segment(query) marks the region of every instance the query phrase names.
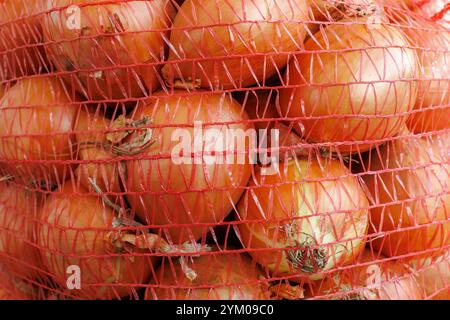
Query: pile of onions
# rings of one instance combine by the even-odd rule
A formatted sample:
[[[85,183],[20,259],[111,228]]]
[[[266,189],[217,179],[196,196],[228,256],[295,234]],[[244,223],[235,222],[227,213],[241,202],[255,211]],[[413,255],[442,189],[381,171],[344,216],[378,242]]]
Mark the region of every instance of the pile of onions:
[[[169,259],[164,259],[160,267],[156,272],[154,280],[147,290],[145,296],[147,300],[263,300],[284,298],[289,299],[298,299],[303,297],[303,289],[297,286],[290,286],[286,284],[277,284],[273,285],[268,282],[267,276],[251,258],[245,254],[231,252],[217,252],[192,258],[192,262],[188,264],[196,274],[195,279],[187,279],[182,265]]]
[[[42,46],[42,29],[39,22],[39,13],[42,12],[42,0],[0,0],[0,67],[0,81],[12,79],[16,79],[29,74],[38,74],[48,65]]]
[[[66,79],[89,99],[101,100],[122,99],[141,97],[157,89],[162,81],[159,74],[161,62],[165,60],[166,50],[165,38],[168,37],[169,30],[175,11],[171,0],[134,1],[115,1],[109,4],[105,3],[99,4],[100,0],[50,0],[47,5],[48,10],[53,9],[45,16],[43,27],[47,53],[58,70],[72,72]]]
[[[409,272],[408,268],[401,263],[396,261],[385,261],[382,256],[376,256],[368,249],[366,249],[356,264],[340,272],[333,272],[324,279],[316,282],[309,286],[307,292],[306,296],[315,299],[364,300],[421,300],[424,298],[422,290],[413,273]]]
[[[450,33],[437,23],[404,16],[404,14],[393,11],[391,19],[402,26],[402,30],[413,47],[415,47],[419,58],[419,71],[418,92],[417,99],[415,103],[415,109],[423,111],[413,113],[409,118],[407,123],[410,130],[416,133],[424,132],[428,132],[450,128],[450,54],[449,50],[450,44]]]
[[[191,87],[220,88],[227,89],[244,87],[260,83],[280,71],[288,62],[288,53],[294,51],[301,50],[306,34],[307,27],[304,22],[308,20],[308,7],[307,0],[264,0],[244,1],[240,0],[214,1],[186,0],[182,5],[174,21],[173,28],[170,35],[171,49],[169,53],[169,63],[164,66],[163,71],[164,78],[168,84],[177,87]]]
[[[34,223],[40,211],[41,204],[40,197],[35,193],[5,182],[0,182],[0,264],[6,271],[13,272],[21,278],[31,280],[36,278],[41,274],[42,268],[38,249],[35,245],[36,241],[34,229]]]
[[[144,256],[135,243],[128,243],[125,237],[133,238],[137,231],[120,231],[117,225],[116,213],[102,202],[101,197],[93,195],[83,188],[76,188],[68,183],[60,187],[49,197],[44,205],[38,229],[38,242],[41,247],[43,261],[54,281],[62,287],[67,289],[67,281],[68,277],[67,268],[74,265],[80,267],[81,277],[81,290],[71,290],[69,293],[83,298],[96,299],[117,299],[123,297],[136,295],[136,286],[147,282],[153,269],[153,265],[156,261],[154,257]]]
[[[5,162],[1,165],[11,174],[28,183],[42,182],[47,186],[57,183],[61,183],[70,176],[71,165],[64,161],[73,160],[72,148],[74,141],[72,132],[78,108],[68,92],[58,79],[47,77],[41,77],[21,80],[7,91],[0,101],[0,135],[1,139],[0,148],[0,158]]]
[[[371,221],[371,232],[375,238],[372,245],[386,256],[392,257],[427,250],[436,249],[450,245],[450,223],[448,216],[450,209],[449,179],[450,167],[449,161],[450,139],[450,134],[444,134],[425,137],[414,137],[405,129],[399,138],[380,148],[372,151],[365,165],[367,172],[363,178],[371,195],[369,199],[373,203],[370,211]]]
[[[234,101],[230,94],[212,94],[208,92],[194,92],[176,91],[170,97],[163,92],[158,93],[136,107],[131,117],[134,122],[148,123],[133,129],[134,133],[127,137],[127,146],[138,146],[142,140],[150,142],[146,148],[128,149],[122,145],[122,156],[136,155],[126,161],[127,179],[125,190],[130,206],[144,224],[161,226],[174,243],[182,243],[189,240],[195,241],[210,231],[209,227],[221,222],[228,215],[243,193],[251,174],[252,166],[249,161],[249,140],[239,136],[230,140],[233,134],[245,133],[254,128],[248,121],[248,117],[241,105]],[[204,130],[195,130],[194,123],[200,123]],[[150,132],[149,139],[145,138],[145,131]],[[197,224],[210,224],[202,226]]]
[[[317,33],[304,44],[306,51],[291,61],[285,75],[285,84],[292,87],[280,90],[280,100],[281,116],[288,118],[298,118],[299,124],[296,129],[304,138],[312,142],[333,142],[341,152],[349,153],[366,151],[374,147],[379,141],[396,135],[407,118],[407,112],[411,110],[415,102],[417,93],[417,84],[414,80],[417,76],[417,56],[414,50],[408,48],[408,42],[398,29],[389,25],[368,23],[366,18],[357,18],[349,20],[345,19],[342,23],[330,25]]]
[[[117,193],[121,192],[121,181],[123,181],[125,176],[125,169],[123,163],[114,159],[113,152],[113,145],[107,143],[107,135],[111,133],[112,127],[112,121],[105,117],[106,110],[100,106],[94,110],[87,107],[82,107],[79,112],[75,127],[75,132],[78,149],[78,158],[83,161],[77,168],[75,172],[82,186],[94,193],[93,182],[103,193]],[[113,199],[117,197],[109,197]]]
[[[323,277],[323,272],[354,261],[363,249],[368,226],[368,202],[359,182],[340,161],[313,155],[308,159],[299,157],[280,164],[279,174],[262,176],[258,170],[254,181],[250,182],[249,189],[239,203],[238,208],[240,239],[255,260],[278,276],[288,276],[294,281],[299,281],[301,276],[316,280]]]
[[[414,259],[408,263],[416,272],[418,281],[420,285],[424,290],[427,299],[438,300],[450,300],[450,252],[448,249],[443,255],[436,258],[426,258]]]

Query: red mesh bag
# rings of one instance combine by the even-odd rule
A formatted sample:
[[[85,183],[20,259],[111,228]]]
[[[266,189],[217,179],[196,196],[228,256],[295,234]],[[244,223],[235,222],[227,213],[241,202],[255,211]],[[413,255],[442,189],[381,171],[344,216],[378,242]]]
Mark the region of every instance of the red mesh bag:
[[[356,299],[361,300],[448,299],[450,295],[450,6],[444,0],[215,0],[54,0],[46,1],[0,0],[0,244],[0,299],[47,300],[51,299],[244,300]]]

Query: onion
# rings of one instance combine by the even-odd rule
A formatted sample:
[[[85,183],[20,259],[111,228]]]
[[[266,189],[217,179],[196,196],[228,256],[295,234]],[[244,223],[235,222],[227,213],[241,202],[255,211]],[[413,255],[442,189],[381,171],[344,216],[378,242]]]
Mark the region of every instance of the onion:
[[[365,300],[423,300],[423,292],[413,274],[409,272],[405,266],[399,262],[393,261],[385,261],[383,257],[374,255],[369,249],[366,249],[357,264],[342,271],[332,273],[326,278],[313,284],[309,288],[307,295],[314,299],[322,299]]]
[[[343,153],[363,152],[372,148],[377,144],[377,140],[395,136],[406,121],[406,112],[411,110],[416,99],[417,85],[413,80],[417,75],[417,56],[413,49],[407,49],[408,43],[397,28],[388,25],[366,23],[360,19],[341,20],[352,24],[334,24],[327,27],[306,42],[304,47],[309,51],[298,56],[289,64],[285,77],[285,84],[293,87],[280,90],[280,105],[283,117],[299,117],[299,125],[295,128],[303,137],[312,142],[328,142],[341,143],[335,146]]]
[[[196,274],[195,279],[191,280],[186,277],[182,266],[179,262],[174,263],[169,259],[163,259],[162,264],[157,272],[154,280],[146,292],[146,300],[262,300],[282,298],[293,299],[295,294],[298,298],[302,297],[303,289],[295,287],[271,285],[262,270],[245,254],[225,252],[221,253],[217,252],[212,254],[204,255],[193,259],[189,266]]]
[[[371,15],[377,12],[378,8],[376,0],[309,0],[312,16],[313,19],[317,21],[335,21],[343,19],[343,18],[352,16],[361,17]]]
[[[252,167],[248,160],[249,152],[249,139],[240,137],[254,127],[248,122],[248,116],[239,104],[228,94],[211,94],[207,92],[197,92],[188,94],[184,91],[176,91],[168,97],[162,92],[139,104],[133,113],[132,118],[135,122],[147,123],[147,126],[141,124],[129,138],[128,146],[139,145],[141,140],[150,142],[147,147],[135,150],[123,147],[122,155],[136,154],[138,156],[127,161],[127,181],[125,191],[131,207],[145,224],[160,226],[174,243],[181,243],[188,240],[195,241],[207,233],[208,228],[223,221],[240,198],[249,179]],[[203,125],[203,133],[194,128],[195,122]],[[144,131],[150,132],[150,139],[146,140]],[[206,224],[202,226],[194,224]]]
[[[438,300],[450,300],[450,252],[448,249],[443,255],[436,258],[414,259],[408,262],[415,271],[416,271],[419,284],[424,289],[427,299]]]
[[[39,13],[42,12],[41,0],[0,0],[0,38],[0,81],[20,78],[26,75],[33,74],[38,74],[49,66],[42,47],[42,29],[39,22]]]
[[[274,90],[256,90],[252,91],[247,91],[243,94],[237,97],[237,101],[241,103],[244,107],[250,119],[259,121],[254,122],[255,129],[260,130],[269,130],[274,128],[277,123],[277,119],[279,119],[279,115],[276,108],[276,101],[277,95]]]
[[[82,186],[94,193],[93,184],[105,193],[121,193],[121,183],[125,178],[125,169],[123,163],[114,159],[112,149],[112,145],[107,143],[107,136],[113,132],[107,130],[112,130],[112,121],[105,118],[105,111],[100,106],[94,110],[87,108],[81,108],[75,127],[77,142],[79,146],[79,159],[85,161],[79,165],[75,172]],[[114,203],[118,200],[116,196],[110,196]]]
[[[27,182],[44,182],[46,186],[50,186],[54,183],[60,183],[68,178],[72,165],[64,162],[73,159],[72,151],[73,137],[72,132],[78,106],[74,105],[74,101],[61,83],[57,79],[46,77],[40,77],[21,80],[7,91],[0,101],[0,135],[1,139],[0,148],[0,158],[9,173]]]
[[[140,250],[132,244],[127,244],[120,241],[126,234],[133,237],[133,231],[124,231],[120,233],[116,225],[115,212],[110,208],[104,205],[100,197],[88,194],[87,190],[66,184],[58,189],[58,193],[51,195],[45,204],[42,213],[41,222],[38,229],[38,242],[42,249],[43,260],[54,281],[62,287],[67,289],[67,281],[70,275],[66,271],[71,265],[80,267],[81,283],[81,289],[69,291],[73,295],[90,299],[111,299],[129,296],[135,296],[137,287],[148,281],[153,265],[156,261],[154,257],[144,256]]]
[[[371,218],[370,231],[375,238],[373,244],[376,249],[381,250],[384,255],[391,257],[404,255],[409,253],[441,248],[450,244],[450,222],[448,216],[450,209],[449,178],[450,166],[449,162],[450,134],[444,134],[421,138],[412,136],[406,129],[399,138],[371,153],[365,165],[367,173],[364,179],[371,197],[372,207],[370,211]]]
[[[264,0],[244,1],[240,0],[212,1],[186,0],[182,5],[174,21],[170,39],[171,45],[168,62],[163,68],[163,77],[169,85],[177,87],[190,87],[219,88],[227,89],[244,87],[259,83],[279,72],[287,64],[289,52],[301,49],[306,35],[306,27],[303,23],[308,20],[307,5],[307,0],[288,0],[284,1]]]
[[[37,194],[32,192],[4,182],[0,182],[0,264],[4,267],[5,271],[15,272],[16,275],[23,279],[32,280],[38,277],[43,269],[35,242],[34,222],[40,212],[41,203],[40,198]]]
[[[165,42],[174,12],[171,0],[131,1],[115,1],[110,4],[100,4],[101,0],[50,0],[47,5],[48,9],[54,9],[46,15],[43,23],[44,35],[48,54],[58,70],[72,72],[66,80],[75,85],[77,90],[84,94],[89,99],[101,100],[122,99],[141,97],[147,94],[146,88],[151,92],[158,88],[160,81],[159,72],[160,68],[159,63],[165,60],[166,47]]]
[[[279,173],[272,175],[262,175],[259,169],[254,180],[250,182],[249,189],[238,205],[238,212],[240,220],[239,229],[242,242],[254,259],[276,275],[292,277],[292,281],[300,281],[300,277],[319,279],[323,276],[323,272],[351,262],[363,251],[368,224],[368,202],[358,181],[340,161],[311,156],[311,159],[302,158],[292,159],[280,164]]]
[[[6,274],[2,272],[0,272],[1,279],[0,286],[0,301],[11,300],[31,300],[32,296],[27,294],[27,292],[25,292],[19,288],[17,287],[17,283],[19,280],[14,279],[14,280],[11,278],[9,274]]]

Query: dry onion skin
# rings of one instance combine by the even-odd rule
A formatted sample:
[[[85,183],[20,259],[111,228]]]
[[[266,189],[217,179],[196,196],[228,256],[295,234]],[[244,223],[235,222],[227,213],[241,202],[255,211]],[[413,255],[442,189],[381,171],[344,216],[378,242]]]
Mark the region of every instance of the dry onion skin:
[[[5,271],[13,272],[22,279],[30,281],[35,279],[42,274],[43,267],[40,258],[38,249],[36,245],[36,235],[34,231],[34,223],[40,211],[41,205],[40,198],[36,193],[6,182],[0,182],[0,264]]]
[[[39,183],[49,188],[53,183],[60,183],[69,177],[73,165],[63,161],[74,160],[73,151],[74,137],[72,133],[78,108],[76,100],[66,89],[60,80],[50,77],[38,77],[20,80],[6,92],[0,102],[0,136],[2,140],[0,144],[0,157],[3,162],[2,166],[8,173],[27,183]]]
[[[372,150],[365,165],[366,173],[363,178],[368,189],[371,204],[370,217],[370,233],[374,236],[373,246],[387,256],[392,257],[435,249],[434,252],[450,244],[450,223],[449,219],[450,205],[449,182],[450,134],[444,134],[421,137],[415,137],[405,129],[399,138],[381,147],[377,150]]]
[[[303,22],[308,21],[308,9],[307,0],[287,0],[283,1],[269,0],[259,0],[247,1],[237,0],[215,1],[185,0],[175,18],[170,37],[171,46],[169,54],[168,62],[163,68],[163,75],[168,85],[178,87],[195,87],[227,89],[246,87],[261,82],[280,71],[287,63],[289,56],[289,52],[301,50],[306,35],[307,25]]]
[[[309,0],[310,4],[311,12],[311,16],[314,20],[319,21],[337,21],[342,19],[346,17],[358,17],[369,16],[375,14],[379,9],[377,1],[373,0]]]
[[[17,79],[27,75],[37,74],[48,69],[48,63],[42,45],[42,29],[39,22],[40,17],[39,14],[42,10],[42,0],[1,0],[0,3],[0,71],[0,81]]]
[[[369,23],[367,19],[356,18],[349,20],[342,20],[340,24],[330,25],[317,33],[305,43],[306,52],[299,55],[291,61],[285,75],[285,84],[292,87],[280,90],[280,100],[281,116],[298,119],[299,125],[295,128],[301,136],[309,141],[319,143],[332,142],[341,153],[358,153],[366,151],[381,143],[380,140],[395,136],[407,119],[407,112],[413,108],[417,94],[417,84],[414,80],[417,76],[417,55],[414,50],[409,48],[409,43],[397,28],[383,24]]]
[[[167,51],[166,42],[175,10],[170,0],[132,1],[115,1],[109,4],[99,0],[50,0],[46,6],[50,11],[46,14],[43,24],[46,50],[49,57],[59,71],[70,72],[65,79],[89,99],[99,100],[126,99],[141,97],[157,89],[162,82],[159,73]]]
[[[67,288],[68,273],[67,268],[71,266],[79,266],[81,275],[81,290],[71,290],[69,294],[86,299],[118,299],[124,297],[136,297],[136,291],[139,287],[148,282],[153,266],[156,261],[156,257],[144,256],[135,247],[117,246],[110,236],[115,232],[119,236],[119,230],[114,227],[115,212],[103,203],[101,197],[93,195],[83,188],[76,188],[68,183],[60,187],[49,197],[44,205],[38,228],[38,239],[44,264],[53,280],[63,288]]]
[[[425,293],[425,298],[433,300],[450,300],[450,252],[448,249],[444,254],[438,257],[413,259],[407,262],[416,273],[419,285],[422,287]]]
[[[401,262],[385,260],[385,258],[366,249],[356,264],[342,271],[338,271],[330,274],[325,279],[318,281],[307,287],[307,297],[313,299],[350,300],[422,300],[424,297],[423,291],[413,273],[404,265]]]
[[[161,267],[156,271],[155,278],[146,292],[146,299],[151,300],[265,300],[270,298],[271,296],[265,275],[251,258],[245,254],[225,253],[203,255],[199,257],[192,258],[192,262],[188,262],[188,266],[198,275],[192,280],[187,278],[179,261],[174,261],[164,258]],[[186,261],[191,261],[187,256]]]
[[[238,204],[238,214],[241,222],[238,226],[241,240],[255,261],[272,271],[274,275],[289,276],[294,281],[300,281],[300,278],[320,279],[325,271],[350,263],[358,256],[364,247],[368,224],[368,202],[360,183],[340,161],[313,157],[309,159],[300,157],[280,164],[279,173],[265,176],[257,171],[255,179],[250,182],[249,189]]]
[[[223,221],[233,208],[243,193],[251,174],[252,166],[248,159],[250,139],[229,140],[230,134],[244,133],[253,128],[245,111],[228,93],[212,94],[207,91],[191,93],[179,90],[168,96],[162,91],[138,105],[130,117],[136,122],[147,120],[147,128],[151,127],[151,142],[148,148],[135,152],[135,157],[122,153],[130,159],[126,160],[127,172],[127,179],[124,191],[132,209],[144,224],[162,226],[170,236],[168,240],[178,244],[188,241],[195,241],[209,232],[209,226],[194,226],[200,223],[213,225]],[[141,139],[143,130],[138,127],[129,138],[129,146]],[[196,122],[203,124],[203,133],[193,130]],[[200,137],[200,145],[196,142]]]

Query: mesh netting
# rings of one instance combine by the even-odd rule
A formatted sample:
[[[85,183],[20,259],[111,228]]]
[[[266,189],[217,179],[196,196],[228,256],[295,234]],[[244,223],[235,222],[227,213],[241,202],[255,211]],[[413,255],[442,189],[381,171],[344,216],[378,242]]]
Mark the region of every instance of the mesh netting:
[[[290,299],[449,299],[450,293],[450,4],[444,0],[216,0],[104,0],[0,0],[0,299]]]

